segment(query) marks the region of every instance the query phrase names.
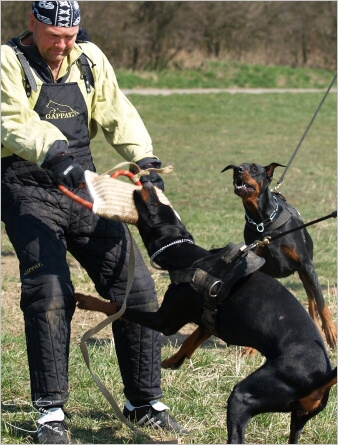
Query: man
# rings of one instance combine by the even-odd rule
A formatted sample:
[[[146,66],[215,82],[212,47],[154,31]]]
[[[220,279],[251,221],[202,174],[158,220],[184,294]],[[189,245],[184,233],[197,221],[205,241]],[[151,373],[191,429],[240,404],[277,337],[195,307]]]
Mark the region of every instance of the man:
[[[154,156],[150,137],[137,111],[119,89],[112,66],[98,47],[82,38],[79,33],[80,11],[77,1],[33,2],[28,31],[2,46],[2,219],[19,260],[22,289],[20,305],[24,315],[25,329],[33,406],[41,412],[38,422],[38,443],[68,443],[63,407],[68,400],[68,363],[71,321],[75,308],[74,291],[66,258],[66,251],[70,252],[87,271],[100,295],[108,300],[122,302],[125,293],[131,240],[124,224],[99,217],[70,200],[58,190],[57,185],[62,184],[88,200],[88,191],[80,186],[84,181],[84,170],[95,170],[89,145],[100,124],[107,140],[124,159],[137,163],[141,168],[160,167],[162,163]],[[186,432],[167,412],[168,407],[157,400],[163,396],[160,386],[160,337],[158,333],[126,321],[118,320],[113,327],[116,349],[127,401],[123,411],[126,417],[141,424],[150,424],[180,432]],[[148,310],[157,310],[157,300],[153,281],[139,251],[137,249],[135,278],[128,299],[128,305]],[[162,179],[154,172],[144,180],[150,180],[163,189]]]

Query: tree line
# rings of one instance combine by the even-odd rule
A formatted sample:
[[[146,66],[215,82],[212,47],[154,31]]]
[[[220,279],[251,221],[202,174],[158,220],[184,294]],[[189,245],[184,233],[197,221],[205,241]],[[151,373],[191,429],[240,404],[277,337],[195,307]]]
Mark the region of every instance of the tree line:
[[[81,13],[81,26],[87,30],[91,40],[99,46],[106,54],[115,68],[125,68],[135,70],[162,70],[168,68],[183,69],[187,67],[197,67],[207,59],[244,62],[249,64],[278,65],[297,67],[323,68],[335,71],[337,64],[337,1],[80,1]],[[32,2],[22,1],[1,1],[1,35],[2,43],[26,30]]]

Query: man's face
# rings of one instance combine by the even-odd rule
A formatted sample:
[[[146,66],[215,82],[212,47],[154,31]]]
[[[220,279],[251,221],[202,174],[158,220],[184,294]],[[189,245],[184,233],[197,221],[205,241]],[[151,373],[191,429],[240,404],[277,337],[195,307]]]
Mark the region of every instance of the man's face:
[[[61,63],[64,58],[70,53],[74,45],[79,28],[78,26],[70,27],[57,27],[44,24],[36,19],[33,14],[30,15],[29,30],[33,32],[33,42],[37,47],[42,58],[50,65],[55,65]]]

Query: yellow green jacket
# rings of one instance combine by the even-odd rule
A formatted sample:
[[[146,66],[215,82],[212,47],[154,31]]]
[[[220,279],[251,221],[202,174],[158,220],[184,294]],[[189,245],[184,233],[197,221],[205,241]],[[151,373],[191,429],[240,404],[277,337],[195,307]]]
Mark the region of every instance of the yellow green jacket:
[[[59,79],[69,73],[66,82],[77,82],[85,100],[88,111],[88,120],[90,139],[94,138],[100,125],[109,144],[127,161],[135,162],[146,157],[154,158],[151,138],[143,122],[135,108],[119,88],[114,70],[103,52],[94,44],[90,42],[82,42],[75,45],[68,57],[64,59],[58,76]],[[55,140],[67,140],[63,134],[50,122],[41,120],[34,110],[43,82],[37,75],[33,72],[37,85],[37,92],[32,91],[30,98],[26,95],[23,69],[13,49],[7,45],[1,45],[1,126],[2,158],[14,154],[40,166],[43,162],[47,152]],[[92,71],[95,84],[90,93],[87,93],[81,72],[76,62],[83,51],[93,64]],[[95,147],[92,152],[95,160]],[[20,37],[26,37],[27,32]]]

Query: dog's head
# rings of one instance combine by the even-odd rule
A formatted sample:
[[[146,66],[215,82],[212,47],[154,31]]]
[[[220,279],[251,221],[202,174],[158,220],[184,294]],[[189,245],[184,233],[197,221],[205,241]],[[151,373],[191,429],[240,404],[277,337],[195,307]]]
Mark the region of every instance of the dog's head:
[[[191,239],[193,242],[193,238],[181,221],[172,207],[161,203],[154,188],[150,181],[143,185],[142,189],[134,191],[134,202],[139,215],[137,225],[140,234],[144,244],[150,256],[164,245],[180,238]]]
[[[271,182],[275,168],[279,166],[284,167],[286,166],[276,163],[272,163],[266,166],[261,166],[254,163],[243,163],[239,166],[231,165],[226,166],[222,171],[223,172],[230,169],[233,169],[233,177],[234,193],[242,198],[243,202],[249,199],[251,200],[255,200],[262,194],[263,194]]]

